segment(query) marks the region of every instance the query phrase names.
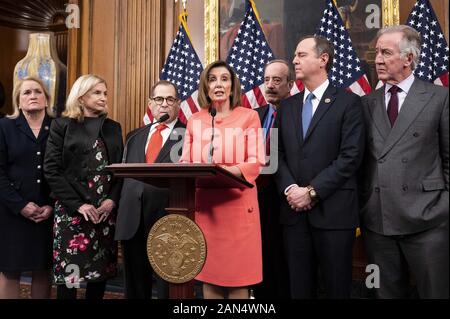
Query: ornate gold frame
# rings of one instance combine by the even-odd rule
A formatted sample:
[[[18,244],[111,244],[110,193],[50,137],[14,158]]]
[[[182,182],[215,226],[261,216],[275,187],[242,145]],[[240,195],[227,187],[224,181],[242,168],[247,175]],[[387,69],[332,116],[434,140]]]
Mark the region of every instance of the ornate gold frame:
[[[219,53],[219,0],[205,0],[204,4],[205,28],[205,33],[204,37],[205,41],[205,61],[206,65],[218,59]]]
[[[204,6],[205,16],[205,62],[208,64],[218,59],[219,53],[219,0],[205,0]],[[382,16],[383,26],[398,25],[400,21],[400,11],[399,4],[400,0],[382,0]]]

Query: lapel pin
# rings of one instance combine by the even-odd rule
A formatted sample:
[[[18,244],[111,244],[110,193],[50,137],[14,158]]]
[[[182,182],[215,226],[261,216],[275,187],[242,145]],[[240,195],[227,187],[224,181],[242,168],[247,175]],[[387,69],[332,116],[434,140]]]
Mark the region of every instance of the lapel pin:
[[[44,128],[45,130],[49,130],[49,126],[45,126]]]
[[[328,104],[329,103],[331,102],[331,99],[329,98],[327,98],[323,101]]]

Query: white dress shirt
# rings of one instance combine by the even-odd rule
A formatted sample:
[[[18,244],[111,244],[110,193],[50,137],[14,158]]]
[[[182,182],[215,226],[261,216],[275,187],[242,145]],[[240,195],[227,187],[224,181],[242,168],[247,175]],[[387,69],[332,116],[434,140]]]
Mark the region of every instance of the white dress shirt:
[[[163,145],[165,144],[171,133],[177,121],[177,119],[176,119],[169,123],[163,123],[167,125],[167,128],[161,130],[161,135],[163,139],[162,144]],[[145,153],[147,153],[148,144],[151,137],[154,133],[156,131],[156,127],[160,124],[153,124],[153,126],[152,126],[147,139],[145,147]],[[156,122],[156,119],[154,119],[154,122]]]
[[[311,101],[313,107],[312,112],[313,117],[315,112],[316,111],[323,96],[325,92],[329,85],[329,81],[327,78],[323,83],[316,88],[312,93],[313,93],[314,97]],[[307,97],[311,92],[305,87],[303,99],[304,104]],[[293,186],[297,186],[297,184],[291,184],[285,188],[284,194],[287,195],[289,189],[293,187]]]
[[[414,75],[412,72],[411,75],[401,82],[396,85],[398,87],[402,90],[398,92],[397,91],[398,101],[398,112],[400,112],[402,106],[411,87],[415,79]],[[385,106],[387,111],[389,101],[391,96],[391,94],[388,90],[394,85],[387,83],[386,82],[385,89]]]
[[[312,92],[314,96],[314,97],[311,102],[313,107],[312,111],[312,115],[314,115],[315,111],[316,111],[323,96],[325,92],[329,85],[329,81],[328,79],[325,81]],[[311,92],[305,87],[303,99],[304,104],[307,97]]]

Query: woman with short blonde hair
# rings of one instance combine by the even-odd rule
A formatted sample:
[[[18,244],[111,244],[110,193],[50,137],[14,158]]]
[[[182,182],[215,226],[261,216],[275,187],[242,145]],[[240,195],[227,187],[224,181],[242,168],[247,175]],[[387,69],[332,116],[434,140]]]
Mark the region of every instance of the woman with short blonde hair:
[[[0,120],[0,275],[0,299],[9,298],[16,299],[20,297],[20,277],[23,272],[32,272],[31,298],[39,299],[50,298],[52,251],[52,226],[53,206],[48,185],[44,177],[43,169],[43,161],[50,124],[52,120],[49,115],[50,111],[48,104],[50,97],[42,82],[34,77],[26,77],[16,83],[13,92],[14,113]]]
[[[122,136],[120,124],[106,117],[107,109],[107,90],[105,81],[97,75],[83,75],[75,81],[68,98],[65,111],[62,117],[53,121],[50,131],[44,163],[44,171],[53,195],[56,200],[55,206],[53,266],[53,275],[57,290],[57,299],[77,299],[77,289],[72,286],[81,282],[87,283],[86,299],[103,299],[106,281],[116,275],[117,268],[117,243],[114,239],[116,209],[121,191],[121,181],[116,179],[106,170],[106,166],[115,163],[120,163],[123,149]],[[76,272],[71,268],[74,264],[78,267]]]
[[[66,102],[66,106],[65,110],[62,115],[69,118],[75,119],[79,122],[83,122],[84,118],[84,109],[85,107],[80,99],[83,96],[93,88],[99,84],[103,83],[106,87],[106,81],[102,78],[96,75],[91,74],[87,74],[82,76],[77,79],[73,85]],[[107,109],[105,109],[103,114],[107,114]]]
[[[13,90],[13,97],[12,101],[13,109],[13,113],[6,116],[11,119],[17,119],[20,113],[20,96],[22,84],[26,81],[33,81],[37,83],[41,88],[45,96],[47,104],[46,109],[47,114],[51,117],[53,117],[54,113],[52,109],[54,107],[47,103],[51,100],[50,95],[46,87],[43,82],[39,78],[32,76],[27,76],[22,79],[18,80],[15,84]]]

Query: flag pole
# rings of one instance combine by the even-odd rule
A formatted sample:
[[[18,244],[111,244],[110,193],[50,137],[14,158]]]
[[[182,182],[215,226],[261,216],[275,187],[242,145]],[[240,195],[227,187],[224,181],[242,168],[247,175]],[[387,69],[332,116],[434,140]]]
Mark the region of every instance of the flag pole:
[[[254,12],[257,19],[258,23],[262,26],[260,18],[258,11],[254,2],[254,0],[249,0],[251,6]]]
[[[180,22],[183,26],[183,27],[186,32],[188,36],[190,41],[192,42],[192,39],[189,30],[187,26],[187,20],[188,16],[186,6],[186,0],[183,0],[183,8],[184,6],[183,12],[179,15]]]
[[[268,36],[266,35],[264,30],[263,25],[261,22],[258,10],[257,11],[256,4],[255,5],[254,0],[248,0],[252,8],[254,13],[257,20],[257,21],[261,27],[261,29],[266,37]]]

